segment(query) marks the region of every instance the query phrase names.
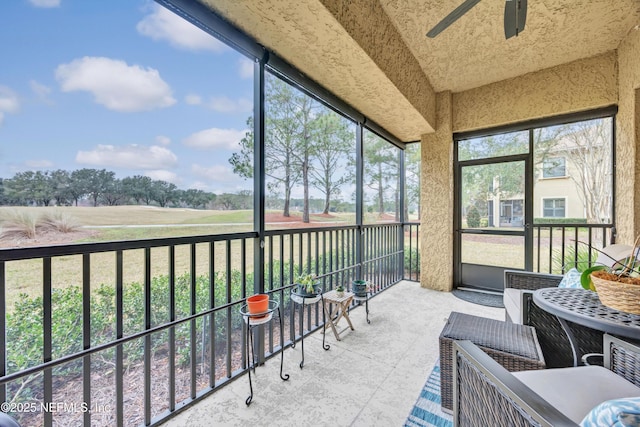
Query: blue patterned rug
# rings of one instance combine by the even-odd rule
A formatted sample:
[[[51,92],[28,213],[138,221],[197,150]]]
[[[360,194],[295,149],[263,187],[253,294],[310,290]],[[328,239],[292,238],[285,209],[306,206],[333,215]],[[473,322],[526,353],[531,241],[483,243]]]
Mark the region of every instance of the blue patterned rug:
[[[425,384],[416,402],[412,411],[405,422],[404,427],[410,427],[417,426],[421,427],[426,426],[449,427],[453,427],[452,416],[441,411],[440,372],[439,360],[437,360],[434,367]]]

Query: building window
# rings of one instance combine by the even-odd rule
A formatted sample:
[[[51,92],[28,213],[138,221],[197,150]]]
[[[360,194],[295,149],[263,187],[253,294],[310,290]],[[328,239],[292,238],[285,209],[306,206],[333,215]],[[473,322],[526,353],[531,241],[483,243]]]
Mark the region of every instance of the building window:
[[[565,218],[565,199],[544,199],[543,204],[543,217],[560,218]]]
[[[543,165],[543,178],[547,178],[566,177],[566,159],[563,157],[555,157],[553,158],[549,158],[544,160]]]

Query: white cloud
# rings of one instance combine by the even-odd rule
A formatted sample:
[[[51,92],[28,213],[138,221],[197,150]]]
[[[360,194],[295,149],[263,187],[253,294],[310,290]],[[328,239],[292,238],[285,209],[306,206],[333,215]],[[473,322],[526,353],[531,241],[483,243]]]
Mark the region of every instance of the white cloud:
[[[237,180],[237,178],[230,167],[223,165],[216,165],[209,167],[205,167],[194,163],[191,167],[191,172],[197,177],[201,179],[206,181],[227,182],[231,182]]]
[[[233,150],[238,148],[240,140],[245,136],[246,131],[234,129],[209,128],[195,133],[191,135],[184,140],[184,144],[187,146],[200,149],[228,149]]]
[[[29,0],[32,5],[36,7],[44,8],[48,8],[59,7],[61,3],[61,0]]]
[[[250,60],[247,58],[243,57],[239,59],[239,74],[241,78],[245,79],[249,79],[253,78],[254,72],[254,63]]]
[[[0,86],[0,112],[9,113],[16,113],[19,109],[19,103],[18,96],[9,88],[5,86]]]
[[[162,135],[158,135],[155,139],[157,143],[161,145],[166,146],[171,144],[171,140],[169,137]]]
[[[79,151],[76,155],[76,161],[81,164],[91,165],[95,166],[128,169],[148,169],[148,170],[169,168],[174,167],[177,163],[177,156],[167,148],[156,146],[145,146],[134,144],[123,146],[99,145],[94,149],[90,151]]]
[[[2,112],[0,112],[0,126],[2,126],[4,122],[4,113]]]
[[[224,96],[220,97],[212,97],[208,103],[207,106],[215,111],[223,113],[250,112],[253,110],[253,102],[245,98],[240,98],[236,100],[233,100],[227,97]]]
[[[161,77],[157,70],[150,68],[144,68],[137,65],[130,66],[123,61],[102,57],[84,57],[57,67],[55,74],[62,90],[66,92],[77,91],[86,91],[92,93],[96,102],[109,109],[121,112],[133,112],[144,111],[171,106],[175,103],[170,86]]]
[[[51,88],[34,80],[30,80],[29,84],[31,89],[33,93],[35,93],[37,97],[46,103],[50,104],[53,102],[48,98],[51,93]]]
[[[189,94],[185,96],[185,103],[189,105],[198,105],[202,104],[202,97],[196,94]]]
[[[167,40],[171,46],[182,49],[196,51],[209,51],[218,53],[229,49],[227,46],[199,28],[165,8],[154,3],[151,7],[151,12],[140,21],[136,27],[139,33],[154,40]]]
[[[153,170],[152,171],[148,171],[144,174],[154,180],[160,180],[164,181],[178,185],[181,181],[177,174],[173,172],[165,170]]]
[[[26,166],[31,169],[45,169],[53,167],[53,162],[52,162],[48,160],[29,160],[25,162]]]

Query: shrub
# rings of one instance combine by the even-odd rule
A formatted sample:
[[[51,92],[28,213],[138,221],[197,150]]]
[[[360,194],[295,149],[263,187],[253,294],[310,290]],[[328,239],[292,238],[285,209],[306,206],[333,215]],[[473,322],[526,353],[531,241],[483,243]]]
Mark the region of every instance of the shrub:
[[[37,223],[37,229],[47,232],[49,231],[67,233],[77,231],[80,226],[72,216],[60,211],[54,211],[52,212],[45,212]]]
[[[6,217],[2,219],[2,233],[0,234],[0,238],[13,239],[33,239],[36,235],[37,220],[35,216],[26,211],[16,211],[11,213]]]
[[[480,214],[478,210],[475,206],[470,206],[467,211],[466,220],[467,218],[467,226],[471,228],[476,228],[480,226]]]
[[[418,273],[420,272],[420,265],[419,250],[414,247],[405,247],[404,252],[404,266],[405,270],[409,270]]]
[[[562,258],[562,249],[554,249],[552,256],[552,271],[557,274],[562,274],[573,267],[577,268],[581,272],[590,266],[589,257],[589,248],[583,245],[579,245],[577,255],[574,244],[569,246],[565,246],[564,251],[564,258]],[[597,250],[591,250],[591,262],[595,261],[598,255]]]

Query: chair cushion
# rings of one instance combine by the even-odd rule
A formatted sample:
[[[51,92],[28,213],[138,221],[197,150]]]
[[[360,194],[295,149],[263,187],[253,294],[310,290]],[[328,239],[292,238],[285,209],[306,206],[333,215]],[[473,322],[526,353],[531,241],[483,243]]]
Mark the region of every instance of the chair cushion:
[[[570,270],[566,272],[561,281],[558,285],[559,288],[577,288],[582,289],[582,286],[580,282],[581,276],[582,273],[575,268],[571,268]]]
[[[628,381],[603,367],[597,366],[579,366],[581,367],[560,368],[530,371],[512,372],[518,379],[549,403],[576,423],[580,423],[591,410],[603,402],[609,400],[635,396],[640,396],[640,389]]]
[[[592,409],[583,420],[580,425],[583,427],[609,427],[636,426],[640,425],[640,397],[629,397],[631,398],[615,399],[604,402]]]
[[[503,295],[503,303],[505,307],[505,311],[507,316],[510,321],[514,323],[521,324],[522,322],[522,294],[523,290],[519,289],[511,288],[505,288]]]

